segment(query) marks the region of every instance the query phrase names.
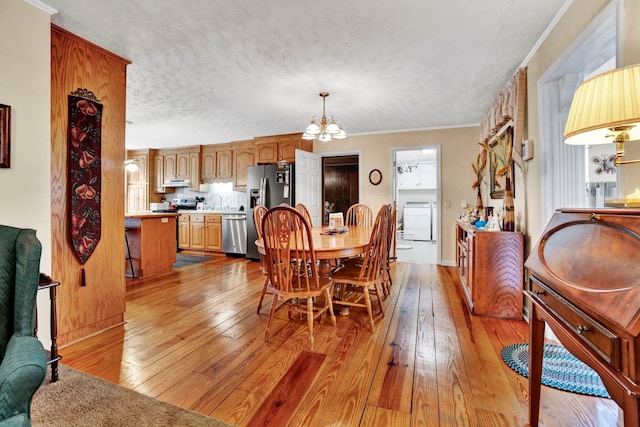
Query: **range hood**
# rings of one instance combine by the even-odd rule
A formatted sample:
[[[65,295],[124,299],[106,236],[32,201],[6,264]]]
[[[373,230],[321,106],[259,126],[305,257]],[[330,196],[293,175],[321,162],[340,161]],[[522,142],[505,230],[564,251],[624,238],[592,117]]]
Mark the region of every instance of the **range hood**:
[[[163,186],[166,187],[188,187],[189,185],[189,180],[187,179],[167,179],[166,181],[165,179]]]

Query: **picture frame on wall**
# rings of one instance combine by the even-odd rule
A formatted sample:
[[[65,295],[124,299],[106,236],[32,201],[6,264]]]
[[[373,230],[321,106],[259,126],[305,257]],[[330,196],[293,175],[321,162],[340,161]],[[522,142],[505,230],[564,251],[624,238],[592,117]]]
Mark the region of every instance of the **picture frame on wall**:
[[[10,117],[11,107],[8,105],[0,104],[0,168],[10,168]]]
[[[496,162],[495,156],[489,154],[489,168],[490,190],[490,195],[491,199],[503,199],[506,185],[506,175],[498,176],[498,169],[502,165],[497,165]],[[513,122],[511,121],[495,134],[502,139],[507,146],[511,146],[513,143]],[[488,143],[488,145],[494,148],[499,144],[495,135]],[[513,177],[514,166],[514,162],[512,161],[509,167],[510,169],[509,176]],[[515,185],[513,178],[510,183],[512,192],[515,198]]]

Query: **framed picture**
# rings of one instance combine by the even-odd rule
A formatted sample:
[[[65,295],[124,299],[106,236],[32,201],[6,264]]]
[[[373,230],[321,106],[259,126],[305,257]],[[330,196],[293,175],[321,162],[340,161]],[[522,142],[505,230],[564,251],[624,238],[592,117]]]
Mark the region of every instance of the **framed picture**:
[[[495,156],[489,153],[489,170],[490,192],[491,199],[503,199],[506,185],[506,174],[499,176],[498,173],[498,169],[503,165],[497,165],[496,162]],[[512,122],[507,126],[502,128],[496,135],[501,138],[507,147],[513,145],[513,129]],[[497,147],[498,143],[498,139],[494,136],[487,144],[492,147]],[[514,180],[512,179],[510,184],[512,192],[515,198],[515,191]],[[509,175],[513,177],[514,164],[511,161]]]
[[[0,168],[10,168],[10,117],[11,107],[7,105],[0,104]]]

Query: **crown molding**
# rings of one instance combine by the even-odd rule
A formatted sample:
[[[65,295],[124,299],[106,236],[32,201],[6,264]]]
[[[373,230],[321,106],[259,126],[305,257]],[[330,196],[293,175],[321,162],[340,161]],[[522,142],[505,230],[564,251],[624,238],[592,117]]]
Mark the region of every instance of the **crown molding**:
[[[39,0],[23,0],[27,3],[49,14],[50,15],[54,15],[58,13],[58,10],[53,8]]]

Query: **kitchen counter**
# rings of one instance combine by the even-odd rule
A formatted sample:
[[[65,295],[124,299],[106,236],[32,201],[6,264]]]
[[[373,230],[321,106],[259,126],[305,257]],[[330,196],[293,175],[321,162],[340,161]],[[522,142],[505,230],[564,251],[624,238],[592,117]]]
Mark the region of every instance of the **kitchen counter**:
[[[183,214],[212,214],[233,215],[246,215],[248,211],[230,210],[179,210],[178,213]]]
[[[142,212],[137,212],[125,213],[125,219],[136,218],[150,218],[171,217],[176,217],[181,214],[178,212],[167,213],[147,211],[140,211]]]
[[[138,212],[125,214],[125,227],[130,251],[136,277],[146,277],[157,274],[171,272],[176,259],[177,237],[177,218],[180,213],[166,213]]]

